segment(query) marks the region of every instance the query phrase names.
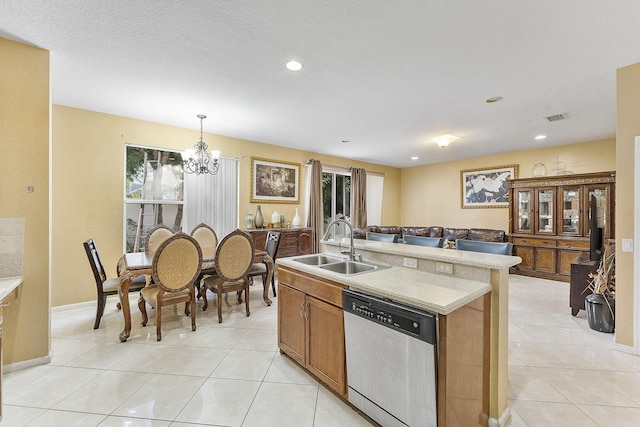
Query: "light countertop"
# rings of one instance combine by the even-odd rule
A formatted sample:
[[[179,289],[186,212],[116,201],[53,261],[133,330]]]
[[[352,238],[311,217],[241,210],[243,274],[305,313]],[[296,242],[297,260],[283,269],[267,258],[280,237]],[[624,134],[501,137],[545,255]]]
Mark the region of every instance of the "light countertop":
[[[11,277],[7,278],[0,278],[0,300],[4,299],[8,295],[19,286],[22,282],[22,277]]]
[[[386,298],[415,307],[440,314],[446,315],[491,291],[491,286],[487,283],[431,273],[404,267],[394,267],[353,275],[346,275],[296,262],[294,257],[277,259],[275,263],[344,284],[351,289]]]

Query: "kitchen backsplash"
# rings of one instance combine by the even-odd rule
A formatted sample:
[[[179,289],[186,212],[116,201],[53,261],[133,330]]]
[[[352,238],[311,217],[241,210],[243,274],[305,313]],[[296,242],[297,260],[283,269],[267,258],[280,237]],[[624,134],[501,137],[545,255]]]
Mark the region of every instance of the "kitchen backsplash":
[[[24,245],[24,218],[0,218],[0,278],[22,276],[22,272]]]

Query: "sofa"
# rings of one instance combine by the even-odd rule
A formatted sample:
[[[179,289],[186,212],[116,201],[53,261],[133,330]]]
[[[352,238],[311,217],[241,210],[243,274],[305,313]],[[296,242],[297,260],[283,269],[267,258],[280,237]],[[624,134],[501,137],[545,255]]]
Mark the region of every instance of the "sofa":
[[[437,226],[383,226],[374,225],[353,229],[353,237],[356,239],[366,239],[366,232],[389,234],[398,234],[399,242],[403,235],[409,235],[441,238],[452,241],[459,239],[502,243],[507,241],[507,236],[505,230],[474,228],[452,228]]]

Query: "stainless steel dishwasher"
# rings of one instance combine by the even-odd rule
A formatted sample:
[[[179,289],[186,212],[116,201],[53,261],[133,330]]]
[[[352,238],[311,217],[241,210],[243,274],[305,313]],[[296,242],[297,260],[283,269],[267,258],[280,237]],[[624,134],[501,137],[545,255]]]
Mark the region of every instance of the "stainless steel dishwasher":
[[[348,401],[384,427],[408,426],[437,427],[436,387],[436,315],[388,300],[350,290],[343,290],[348,392]]]

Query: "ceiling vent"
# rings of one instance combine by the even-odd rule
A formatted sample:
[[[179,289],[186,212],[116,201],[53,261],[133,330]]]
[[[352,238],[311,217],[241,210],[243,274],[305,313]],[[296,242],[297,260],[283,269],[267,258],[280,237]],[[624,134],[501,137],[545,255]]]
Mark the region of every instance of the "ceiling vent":
[[[545,117],[544,117],[547,121],[552,122],[560,121],[561,120],[565,120],[569,118],[568,113],[562,113],[560,114],[553,115]]]

